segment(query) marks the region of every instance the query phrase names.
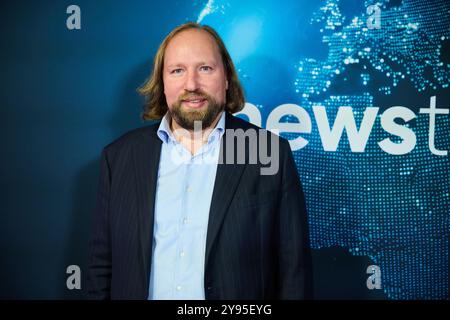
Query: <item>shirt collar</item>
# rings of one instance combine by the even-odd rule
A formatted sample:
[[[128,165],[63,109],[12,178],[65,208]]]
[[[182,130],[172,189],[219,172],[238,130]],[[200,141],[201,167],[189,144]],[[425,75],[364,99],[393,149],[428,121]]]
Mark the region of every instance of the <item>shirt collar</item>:
[[[175,143],[178,143],[174,136],[170,127],[170,123],[171,119],[170,115],[167,111],[158,127],[157,134],[162,142],[167,144],[171,141]],[[226,116],[224,111],[222,111],[220,118],[215,127],[211,132],[208,138],[208,142],[206,143],[211,143],[216,141],[220,139],[224,133],[225,129],[225,120]]]

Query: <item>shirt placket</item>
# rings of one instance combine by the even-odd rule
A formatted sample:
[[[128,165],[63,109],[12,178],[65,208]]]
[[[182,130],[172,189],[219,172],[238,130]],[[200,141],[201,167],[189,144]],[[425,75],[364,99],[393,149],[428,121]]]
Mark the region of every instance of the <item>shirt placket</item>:
[[[185,256],[186,256],[185,246],[189,230],[190,206],[189,195],[191,191],[189,184],[191,171],[192,158],[189,154],[190,157],[188,162],[181,165],[183,169],[183,174],[181,195],[182,199],[181,204],[181,211],[179,223],[179,235],[177,239],[176,256],[177,266],[174,279],[175,279],[174,287],[175,297],[179,299],[182,299],[188,289],[183,281],[185,277],[184,273],[187,268]],[[181,152],[189,152],[179,145]]]

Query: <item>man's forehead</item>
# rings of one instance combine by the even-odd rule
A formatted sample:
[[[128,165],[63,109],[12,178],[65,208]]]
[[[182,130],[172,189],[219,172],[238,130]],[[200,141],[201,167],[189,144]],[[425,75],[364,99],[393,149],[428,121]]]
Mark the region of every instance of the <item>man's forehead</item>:
[[[168,44],[166,50],[166,56],[174,53],[179,54],[188,51],[198,51],[199,54],[203,52],[205,53],[219,53],[219,49],[217,44],[213,36],[206,31],[201,29],[189,29],[180,32],[171,39]]]
[[[202,29],[194,28],[190,28],[192,29],[188,29],[181,31],[174,36],[173,37],[169,42],[169,44],[176,41],[183,41],[195,40],[208,40],[212,42],[215,42],[213,36],[207,31]]]

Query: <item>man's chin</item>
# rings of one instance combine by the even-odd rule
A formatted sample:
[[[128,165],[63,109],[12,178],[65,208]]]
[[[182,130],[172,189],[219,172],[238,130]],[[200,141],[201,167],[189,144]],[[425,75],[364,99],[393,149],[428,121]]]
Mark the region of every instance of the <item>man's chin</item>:
[[[215,113],[219,110],[210,110],[210,107],[214,108],[215,105],[210,105],[208,101],[206,101],[199,106],[191,106],[187,103],[183,101],[176,106],[172,110],[172,117],[177,121],[179,125],[185,129],[190,130],[194,130],[194,126],[195,122],[200,122],[202,128],[209,127],[216,117],[219,112]]]
[[[187,119],[194,121],[200,121],[205,118],[205,114],[206,114],[205,110],[201,109],[194,109],[186,108],[182,108],[182,116]]]

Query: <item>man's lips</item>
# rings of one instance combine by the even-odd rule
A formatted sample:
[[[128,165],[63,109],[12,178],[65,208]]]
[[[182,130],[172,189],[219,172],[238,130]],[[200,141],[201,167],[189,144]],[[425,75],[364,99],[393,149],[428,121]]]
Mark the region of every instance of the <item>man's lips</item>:
[[[202,100],[206,100],[206,98],[201,96],[193,96],[195,97],[191,97],[183,99],[182,100],[182,101],[187,102],[197,102]]]
[[[207,100],[206,98],[200,97],[192,97],[194,98],[182,99],[181,102],[190,107],[199,107],[203,105]]]

